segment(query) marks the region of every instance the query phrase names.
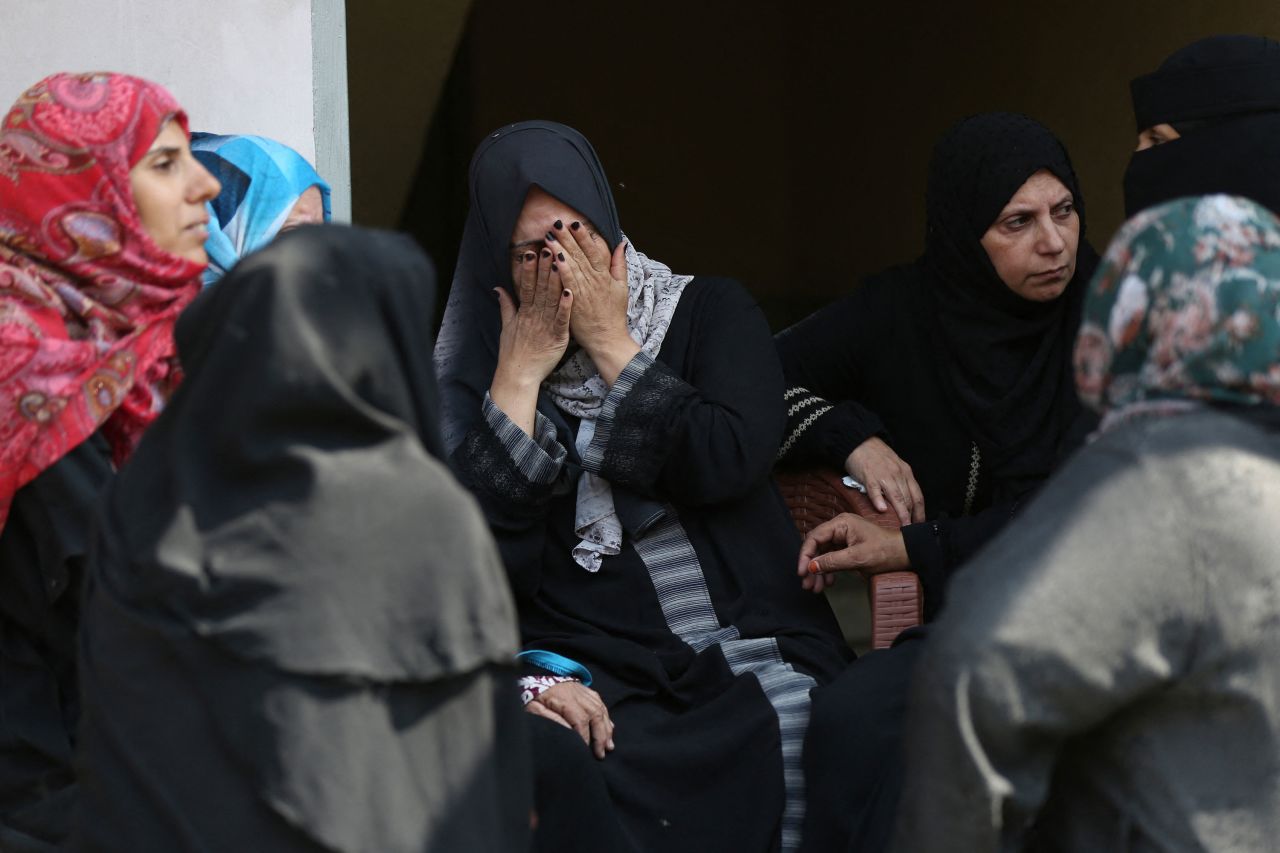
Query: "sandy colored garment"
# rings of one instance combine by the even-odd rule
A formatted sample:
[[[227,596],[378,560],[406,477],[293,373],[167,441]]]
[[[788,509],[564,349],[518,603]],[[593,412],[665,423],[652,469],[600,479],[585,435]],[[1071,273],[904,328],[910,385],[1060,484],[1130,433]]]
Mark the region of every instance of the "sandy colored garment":
[[[1010,850],[1131,851],[1260,851],[1273,849],[1280,829],[1280,530],[1280,444],[1264,411],[1242,416],[1202,412],[1123,424],[1079,453],[1005,532],[953,582],[948,610],[936,625],[917,673],[910,724],[909,781],[899,816],[896,850],[909,852]]]

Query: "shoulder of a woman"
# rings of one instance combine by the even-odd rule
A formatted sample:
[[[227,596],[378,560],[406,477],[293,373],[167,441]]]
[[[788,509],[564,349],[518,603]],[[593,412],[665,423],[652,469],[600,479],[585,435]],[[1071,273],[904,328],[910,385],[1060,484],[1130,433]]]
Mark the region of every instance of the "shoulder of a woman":
[[[722,310],[738,307],[742,308],[757,307],[757,301],[742,283],[735,279],[729,277],[697,275],[687,284],[681,301],[695,308],[712,307]]]
[[[926,283],[920,267],[914,263],[908,263],[887,268],[864,278],[859,284],[854,292],[863,294],[864,298],[898,302],[913,298],[923,291]]]

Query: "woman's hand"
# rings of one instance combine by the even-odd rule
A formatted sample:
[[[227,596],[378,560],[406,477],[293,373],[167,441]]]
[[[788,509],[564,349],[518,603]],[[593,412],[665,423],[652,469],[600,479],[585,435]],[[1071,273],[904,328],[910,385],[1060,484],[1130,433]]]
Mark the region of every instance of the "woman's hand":
[[[575,681],[565,681],[548,688],[524,706],[526,711],[549,719],[576,731],[591,748],[598,759],[603,759],[614,747],[613,735],[614,727],[605,704],[597,692]]]
[[[878,511],[885,512],[891,504],[903,525],[926,520],[923,494],[908,464],[904,461],[881,439],[873,436],[858,446],[846,459],[845,466],[847,472],[866,487],[868,497]]]
[[[802,587],[819,593],[835,578],[830,573],[854,570],[867,575],[910,568],[904,539],[900,531],[887,530],[871,521],[850,513],[844,513],[814,528],[802,543],[797,572],[803,578]]]
[[[502,323],[497,364],[490,394],[494,403],[529,435],[533,433],[538,390],[542,382],[554,369],[566,351],[570,336],[570,321],[574,298],[571,291],[563,287],[558,272],[552,269],[552,253],[544,247],[540,252],[526,251],[513,264],[513,281],[517,284],[518,306],[504,288],[496,288]]]
[[[612,385],[618,375],[640,348],[630,335],[627,325],[628,290],[624,243],[619,243],[611,255],[603,238],[577,220],[547,233],[547,245],[554,254],[553,270],[559,274],[565,286],[574,293],[575,302],[571,323],[572,338],[586,350],[607,384]]]

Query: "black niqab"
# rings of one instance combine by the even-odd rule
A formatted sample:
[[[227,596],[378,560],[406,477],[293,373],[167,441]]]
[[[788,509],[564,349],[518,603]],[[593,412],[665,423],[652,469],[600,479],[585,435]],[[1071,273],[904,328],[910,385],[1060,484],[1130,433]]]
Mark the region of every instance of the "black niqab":
[[[477,148],[470,166],[470,208],[459,253],[459,258],[436,350],[437,367],[443,388],[445,442],[451,453],[480,412],[482,391],[490,386],[497,360],[500,315],[491,292],[496,285],[512,289],[510,239],[530,189],[536,186],[588,218],[613,251],[622,237],[618,214],[604,169],[590,143],[575,129],[550,121],[528,121],[509,125],[489,135]]]
[[[233,654],[292,672],[383,680],[433,678],[508,659],[516,647],[513,611],[498,559],[481,521],[442,464],[429,331],[434,297],[430,263],[405,237],[332,227],[298,230],[252,258],[195,301],[176,327],[175,338],[187,374],[183,384],[111,490],[105,536],[109,564],[141,567],[106,576],[107,583],[123,598],[151,602]],[[432,541],[422,540],[429,519]]]
[[[80,742],[81,796],[74,849],[223,849],[385,851],[524,849],[530,807],[522,712],[513,689],[516,618],[500,557],[481,512],[440,461],[430,335],[435,290],[429,262],[407,237],[335,226],[301,228],[247,259],[192,305],[175,330],[187,377],[108,492],[87,591],[80,641],[80,674],[86,710]]]
[[[1085,209],[1078,182],[1064,147],[1048,129],[1027,116],[1008,113],[987,113],[961,120],[936,144],[928,177],[926,249],[920,265],[930,284],[945,388],[956,411],[984,454],[984,468],[998,478],[1012,481],[1041,479],[1052,468],[1066,430],[1080,412],[1070,367],[1072,346],[1086,284],[1097,263],[1097,255],[1085,240]],[[1081,224],[1075,274],[1061,297],[1044,303],[1022,299],[1002,282],[980,240],[1009,200],[1029,177],[1041,170],[1050,170],[1072,193]]]
[[[1124,177],[1125,216],[1176,198],[1222,192],[1251,198],[1274,210],[1280,210],[1280,150],[1275,143],[1280,136],[1280,43],[1258,36],[1217,36],[1200,40],[1172,54],[1157,71],[1134,80],[1130,86],[1138,131],[1163,123],[1171,124],[1183,134],[1177,139],[1133,154]]]
[[[1176,126],[1181,122],[1210,120],[1250,113],[1280,110],[1280,43],[1261,36],[1225,35],[1201,39],[1171,54],[1155,72],[1134,79],[1130,86],[1138,133],[1163,122]]]

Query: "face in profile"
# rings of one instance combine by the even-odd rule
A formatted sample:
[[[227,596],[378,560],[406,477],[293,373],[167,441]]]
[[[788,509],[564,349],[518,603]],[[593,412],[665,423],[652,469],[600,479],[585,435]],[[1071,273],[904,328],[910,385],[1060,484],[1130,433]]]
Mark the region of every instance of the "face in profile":
[[[180,124],[170,120],[164,125],[150,148],[130,170],[130,183],[134,200],[143,228],[161,250],[199,264],[208,263],[204,245],[207,238],[209,217],[205,205],[217,195],[221,188],[219,183],[192,155],[186,134]]]
[[[324,211],[322,191],[318,185],[313,185],[303,192],[291,210],[281,227],[279,233],[283,233],[303,225],[312,224],[324,224]]]
[[[1048,302],[1061,295],[1074,275],[1079,238],[1080,222],[1071,191],[1048,170],[1040,170],[1032,175],[1013,195],[980,240],[1002,282],[1018,296],[1033,302]]]

